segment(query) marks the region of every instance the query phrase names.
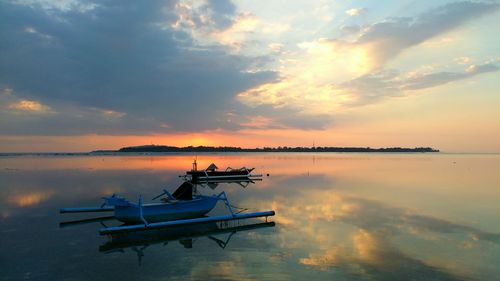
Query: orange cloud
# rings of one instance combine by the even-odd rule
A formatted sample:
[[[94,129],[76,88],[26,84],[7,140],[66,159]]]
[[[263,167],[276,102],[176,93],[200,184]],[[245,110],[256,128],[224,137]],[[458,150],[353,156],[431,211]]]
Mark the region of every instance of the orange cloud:
[[[48,106],[41,103],[37,101],[29,100],[21,100],[10,104],[8,107],[10,109],[27,112],[38,113],[53,113],[52,109]]]

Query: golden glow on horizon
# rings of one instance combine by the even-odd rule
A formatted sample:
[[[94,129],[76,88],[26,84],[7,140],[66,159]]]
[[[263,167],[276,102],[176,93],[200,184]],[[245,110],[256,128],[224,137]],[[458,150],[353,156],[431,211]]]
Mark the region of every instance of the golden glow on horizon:
[[[394,102],[387,104],[387,108],[382,106],[372,108],[363,112],[357,113],[357,120],[348,120],[354,124],[340,126],[327,130],[273,129],[261,128],[268,125],[273,120],[257,117],[244,124],[252,127],[234,132],[228,131],[210,131],[199,133],[179,133],[138,136],[87,135],[67,136],[0,136],[0,152],[86,152],[102,149],[116,150],[122,147],[151,144],[179,146],[199,145],[216,146],[236,146],[244,148],[288,146],[312,146],[314,141],[316,146],[333,146],[388,147],[399,146],[404,147],[431,146],[445,152],[500,152],[500,122],[485,122],[490,115],[487,108],[477,106],[477,114],[457,116],[453,111],[429,111],[417,117],[411,114],[413,108],[397,107]],[[482,140],[482,146],[470,148],[471,139],[475,139],[485,131],[489,131],[489,137]],[[410,107],[425,107],[425,104],[414,103]],[[370,120],[374,114],[380,118]],[[468,126],[467,132],[463,130],[464,126]],[[392,118],[395,114],[399,118]]]

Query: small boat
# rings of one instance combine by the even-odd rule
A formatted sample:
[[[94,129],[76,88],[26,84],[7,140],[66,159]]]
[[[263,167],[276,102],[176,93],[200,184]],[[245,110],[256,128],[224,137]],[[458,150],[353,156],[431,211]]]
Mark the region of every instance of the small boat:
[[[104,211],[113,211],[116,219],[127,224],[163,222],[167,221],[187,219],[202,217],[213,209],[219,200],[222,200],[217,196],[193,195],[193,183],[186,181],[181,184],[173,194],[165,190],[159,195],[153,198],[153,200],[157,199],[165,195],[166,197],[162,198],[161,202],[157,202],[144,204],[141,196],[138,203],[133,203],[124,198],[114,194],[109,197],[103,197],[105,202],[99,207],[65,208],[60,210],[61,213],[95,212]]]
[[[204,170],[198,170],[196,160],[193,162],[193,166],[192,170],[186,172],[186,176],[190,177],[192,181],[207,180],[214,179],[212,180],[221,179],[247,179],[251,177],[260,177],[263,175],[252,175],[251,173],[255,168],[248,168],[244,167],[236,169],[229,167],[224,170],[219,170],[217,166],[213,163]]]
[[[241,214],[233,211],[233,207],[230,203],[225,192],[215,195],[208,196],[204,195],[193,195],[193,183],[186,181],[171,195],[167,190],[152,199],[154,200],[164,196],[161,200],[161,202],[144,204],[142,196],[139,197],[139,202],[135,204],[115,194],[109,197],[104,197],[105,203],[98,207],[63,208],[60,213],[104,212],[110,211],[114,212],[114,218],[125,223],[125,225],[113,227],[106,227],[100,230],[100,235],[149,229],[154,229],[166,227],[223,221],[228,221],[240,219],[274,216],[274,211],[267,211]],[[230,213],[229,215],[205,217],[205,215],[213,209],[219,200],[223,201]]]
[[[114,207],[114,215],[116,219],[125,223],[142,223],[146,220],[148,223],[155,222],[160,222],[193,218],[202,217],[213,209],[220,198],[216,196],[193,195],[193,185],[189,182],[184,182],[172,195],[165,190],[162,194],[152,199],[154,200],[166,194],[166,198],[162,198],[162,202],[143,204],[140,202],[136,204],[114,194],[110,197],[104,197],[105,205]]]

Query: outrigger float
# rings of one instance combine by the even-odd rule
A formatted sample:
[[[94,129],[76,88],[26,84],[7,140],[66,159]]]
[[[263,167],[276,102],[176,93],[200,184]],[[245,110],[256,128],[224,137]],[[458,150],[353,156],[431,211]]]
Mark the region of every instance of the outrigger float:
[[[219,168],[213,163],[203,170],[198,170],[196,160],[194,160],[192,168],[190,171],[187,171],[185,177],[189,177],[191,181],[196,182],[206,180],[239,179],[243,179],[260,178],[263,176],[260,174],[250,174],[255,168],[249,168],[243,167],[238,169],[234,169],[228,166],[225,170],[219,170]]]
[[[126,224],[114,227],[104,227],[98,231],[101,235],[132,231],[163,228],[164,227],[187,225],[200,223],[217,222],[262,217],[266,217],[275,215],[275,211],[270,211],[247,213],[243,213],[235,212],[227,197],[226,193],[222,192],[217,195],[205,196],[207,195],[193,195],[193,183],[186,181],[171,195],[166,189],[159,195],[153,198],[153,200],[163,197],[159,203],[150,203],[144,204],[141,195],[137,204],[131,202],[114,194],[110,197],[104,197],[104,203],[100,207],[60,208],[60,213],[104,212],[113,212],[116,219]],[[223,201],[231,214],[219,216],[204,216],[215,207],[218,201]]]

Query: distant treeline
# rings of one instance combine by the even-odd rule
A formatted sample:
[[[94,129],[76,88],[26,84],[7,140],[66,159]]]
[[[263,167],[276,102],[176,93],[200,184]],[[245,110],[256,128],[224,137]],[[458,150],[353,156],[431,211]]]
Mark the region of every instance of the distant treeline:
[[[429,147],[404,148],[400,147],[381,148],[359,147],[289,147],[287,146],[255,148],[246,148],[223,146],[216,147],[208,146],[194,146],[180,147],[160,145],[146,145],[142,146],[123,147],[116,152],[191,152],[422,152],[438,152],[440,151]]]

